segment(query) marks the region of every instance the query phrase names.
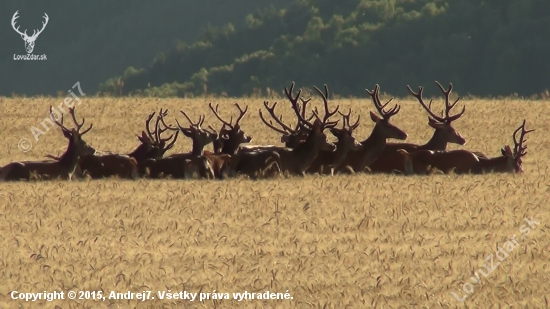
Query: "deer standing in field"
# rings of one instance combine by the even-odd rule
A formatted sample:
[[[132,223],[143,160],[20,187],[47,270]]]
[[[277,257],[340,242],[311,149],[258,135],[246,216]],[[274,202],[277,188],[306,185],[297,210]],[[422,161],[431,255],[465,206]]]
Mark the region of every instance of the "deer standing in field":
[[[422,97],[423,87],[419,87],[418,93],[416,93],[407,85],[408,90],[417,100],[420,104],[428,113],[428,124],[435,130],[431,138],[426,144],[420,145],[409,143],[387,143],[382,153],[369,167],[373,173],[391,173],[395,171],[399,171],[403,172],[404,167],[403,158],[401,154],[396,151],[399,149],[403,149],[409,152],[420,150],[446,150],[448,142],[460,145],[464,145],[467,141],[453,128],[452,123],[463,115],[465,111],[465,106],[463,106],[462,111],[454,115],[450,114],[451,110],[458,102],[461,98],[457,98],[454,103],[450,104],[449,97],[453,88],[452,82],[446,91],[441,84],[436,81],[436,84],[443,93],[445,97],[445,116],[439,116],[431,110],[432,99],[427,106]]]
[[[195,169],[199,171],[198,176],[202,178],[214,178],[214,173],[209,159],[204,156],[204,147],[218,138],[218,133],[211,127],[209,127],[211,131],[202,128],[205,119],[205,115],[200,115],[198,122],[194,123],[184,111],[180,111],[191,125],[187,128],[182,127],[176,118],[177,128],[166,124],[162,115],[161,121],[167,129],[174,131],[180,131],[186,136],[192,139],[192,151],[188,153],[181,153],[173,154],[167,157],[156,159],[147,159],[141,164],[141,168],[148,170],[148,174],[150,178],[158,178],[162,175],[167,176],[171,176],[177,179],[186,179],[191,178],[192,173]],[[193,165],[196,168],[192,169]]]
[[[458,174],[463,174],[467,173],[478,174],[495,172],[500,173],[522,173],[522,157],[526,156],[525,135],[535,130],[525,130],[525,119],[521,126],[516,129],[513,134],[514,147],[513,152],[509,145],[507,145],[501,149],[501,156],[492,158],[482,157],[476,154],[479,152],[472,152],[465,150],[439,151],[423,150],[415,151],[410,153],[403,149],[397,150],[404,157],[404,168],[407,174],[428,174],[434,169],[447,173],[453,171]],[[517,135],[520,130],[520,136],[518,142]]]
[[[392,138],[401,140],[405,140],[409,136],[405,132],[390,122],[391,117],[397,114],[401,107],[397,104],[389,110],[385,112],[384,108],[394,99],[390,98],[385,104],[380,103],[379,92],[380,88],[377,83],[373,91],[366,90],[373,102],[376,109],[381,117],[370,111],[370,116],[375,125],[369,137],[360,143],[361,147],[357,150],[349,151],[345,159],[335,170],[338,172],[365,172],[366,168],[380,156],[387,143],[387,138]]]
[[[50,117],[53,122],[62,129],[63,135],[70,141],[66,150],[57,160],[39,161],[33,161],[13,162],[8,164],[0,169],[0,179],[4,181],[15,181],[23,179],[27,180],[31,180],[31,175],[35,175],[38,179],[47,179],[60,178],[66,180],[71,180],[77,166],[78,161],[81,156],[95,153],[95,149],[88,145],[81,137],[91,130],[93,125],[90,125],[86,130],[81,131],[85,121],[84,117],[81,123],[77,121],[74,108],[69,108],[69,112],[76,127],[77,128],[69,129],[63,125],[63,115],[61,115],[61,123],[56,119],[50,105]]]
[[[107,153],[82,156],[79,161],[79,168],[82,174],[86,173],[93,179],[98,179],[115,176],[125,179],[136,179],[140,174],[144,175],[143,171],[138,171],[138,166],[146,160],[150,158],[157,159],[162,157],[166,151],[172,148],[176,141],[178,136],[178,131],[167,138],[161,138],[161,134],[168,129],[161,129],[159,125],[161,118],[167,115],[167,111],[161,109],[157,118],[155,126],[155,130],[151,133],[150,123],[156,112],[150,113],[145,123],[147,134],[142,130],[142,136],[137,136],[141,143],[133,152],[126,154]]]
[[[307,170],[308,173],[317,173],[334,175],[334,169],[340,165],[343,162],[350,151],[356,151],[361,149],[361,145],[353,136],[353,131],[359,126],[360,116],[358,116],[357,121],[352,125],[350,122],[351,108],[347,114],[339,113],[342,116],[343,124],[341,129],[335,128],[330,128],[330,132],[337,138],[336,149],[335,151],[328,151],[324,150],[320,151],[316,159]],[[321,93],[319,89],[315,88],[321,96],[326,106],[327,104],[329,94],[328,89],[325,84],[325,94]]]

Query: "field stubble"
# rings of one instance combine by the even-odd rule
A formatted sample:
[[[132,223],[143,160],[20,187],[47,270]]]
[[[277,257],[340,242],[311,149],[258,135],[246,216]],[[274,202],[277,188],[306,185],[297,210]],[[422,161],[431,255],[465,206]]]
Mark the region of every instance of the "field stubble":
[[[527,127],[537,129],[528,136],[528,153],[523,162],[524,175],[436,175],[428,177],[375,176],[369,175],[294,178],[259,181],[240,179],[226,181],[116,180],[62,182],[58,181],[1,184],[0,221],[0,303],[9,307],[30,305],[10,299],[10,291],[37,292],[68,289],[111,292],[141,291],[242,292],[290,292],[293,300],[209,300],[201,302],[149,300],[57,301],[48,304],[74,307],[131,306],[239,307],[360,308],[462,307],[488,308],[492,305],[511,305],[541,308],[549,306],[550,285],[548,228],[550,220],[547,204],[550,191],[547,175],[550,140],[547,135],[550,103],[542,101],[494,100],[463,101],[468,111],[453,125],[468,140],[465,149],[481,151],[495,157],[503,145],[511,143],[511,134],[526,117]],[[84,138],[96,149],[127,153],[135,148],[147,114],[162,107],[170,109],[169,120],[186,124],[178,110],[183,109],[196,118],[201,113],[206,114],[206,123],[219,128],[219,124],[208,108],[208,102],[220,103],[221,115],[235,114],[234,99],[124,99],[84,98],[76,113],[95,126]],[[41,159],[46,153],[59,154],[66,148],[66,141],[58,128],[51,129],[36,142],[29,130],[47,117],[49,105],[57,106],[63,100],[50,98],[16,99],[3,98],[2,102],[0,162],[4,165],[11,161]],[[533,216],[540,223],[496,270],[474,287],[474,291],[461,304],[451,294],[463,295],[462,286],[484,263],[484,259],[518,231],[524,218]],[[398,100],[403,109],[392,121],[408,133],[410,142],[423,143],[432,135],[425,113],[415,100]],[[237,102],[250,105],[249,112],[242,121],[243,130],[253,136],[253,144],[279,144],[279,135],[266,127],[257,116],[263,99],[242,99]],[[374,126],[367,115],[373,104],[366,99],[344,99],[333,101],[362,115],[361,124],[355,134],[362,141]],[[22,136],[29,138],[34,145],[28,153],[20,152],[16,144]],[[289,122],[294,121],[287,101],[281,99],[277,108]],[[180,137],[171,153],[190,150],[190,141]]]

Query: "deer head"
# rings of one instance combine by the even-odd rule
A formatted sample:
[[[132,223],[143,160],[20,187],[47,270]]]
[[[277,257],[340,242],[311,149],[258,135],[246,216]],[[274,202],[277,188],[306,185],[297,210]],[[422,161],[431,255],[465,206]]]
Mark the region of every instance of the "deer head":
[[[58,121],[53,113],[52,106],[50,106],[50,117],[56,125],[57,125],[61,128],[64,135],[69,141],[69,145],[68,149],[74,149],[77,156],[91,155],[95,154],[96,150],[92,147],[87,144],[82,138],[82,136],[91,130],[93,125],[90,125],[85,131],[80,131],[84,124],[85,120],[84,117],[81,123],[78,123],[75,114],[75,108],[69,108],[69,112],[72,117],[74,123],[77,128],[69,129],[63,125],[63,115],[61,115],[61,121]]]
[[[223,141],[219,141],[223,144],[223,148],[227,150],[227,152],[235,152],[241,144],[251,142],[252,137],[246,134],[241,128],[239,123],[248,111],[248,106],[244,109],[237,103],[234,104],[239,111],[239,115],[233,125],[233,118],[231,117],[229,121],[224,120],[220,115],[218,109],[219,105],[217,104],[214,108],[212,104],[213,103],[209,103],[209,107],[214,114],[223,125],[219,133],[220,137]]]
[[[513,134],[514,146],[513,152],[509,145],[507,145],[501,149],[502,155],[508,159],[508,164],[507,169],[519,173],[523,173],[522,164],[522,157],[528,153],[526,152],[527,146],[523,144],[526,142],[525,135],[535,130],[534,129],[530,130],[525,129],[526,120],[524,118],[522,125],[515,130]],[[520,133],[519,142],[516,137],[518,133]]]
[[[351,107],[346,115],[340,112],[337,112],[342,116],[343,120],[342,128],[329,128],[332,135],[338,139],[338,144],[345,145],[344,147],[349,147],[349,150],[355,151],[361,149],[361,144],[353,136],[353,131],[358,127],[360,119],[360,114],[358,117],[356,122],[353,125],[350,123]]]
[[[462,110],[462,111],[454,115],[450,115],[451,109],[457,104],[460,99],[458,96],[454,103],[450,104],[449,99],[450,93],[452,92],[453,86],[450,82],[449,87],[446,91],[441,84],[436,80],[436,84],[443,93],[445,97],[445,109],[444,116],[439,116],[431,110],[432,99],[427,106],[422,97],[423,87],[420,86],[417,94],[407,85],[408,90],[418,101],[421,105],[428,113],[428,124],[435,129],[437,133],[445,142],[463,145],[467,142],[453,127],[451,123],[463,115],[465,111],[465,105]]]
[[[33,35],[29,36],[27,35],[26,31],[26,28],[24,32],[19,31],[19,27],[18,25],[16,29],[16,19],[19,18],[18,13],[18,11],[16,11],[13,16],[11,21],[12,27],[16,32],[20,34],[25,43],[25,47],[28,54],[32,53],[35,45],[35,41],[41,32],[43,31],[47,24],[49,19],[48,14],[44,13],[45,22],[42,22],[42,29],[38,30],[33,30]]]
[[[390,121],[391,117],[397,114],[400,110],[400,106],[396,104],[394,107],[387,111],[383,110],[394,98],[390,98],[385,104],[381,104],[379,96],[380,85],[376,84],[374,90],[370,91],[366,88],[366,92],[370,95],[375,106],[381,117],[380,117],[373,112],[370,112],[371,120],[376,123],[374,130],[383,134],[380,136],[385,136],[385,138],[392,138],[400,140],[406,140],[409,135],[394,125]]]
[[[322,121],[316,108],[313,112],[313,116],[316,118],[313,124],[301,114],[304,112],[302,112],[298,103],[298,99],[303,89],[300,89],[294,97],[293,90],[295,85],[294,81],[289,89],[285,88],[284,90],[287,97],[291,103],[292,107],[302,126],[307,127],[310,131],[307,139],[313,138],[320,147],[321,150],[334,151],[337,147],[332,143],[328,142],[327,137],[323,130],[333,128],[337,125],[339,121],[332,122],[328,121],[332,116],[338,112],[339,105],[331,112],[328,105],[328,100],[329,94],[327,84],[324,85],[324,93],[314,85],[314,89],[319,93],[323,100],[324,104],[325,114]],[[310,100],[302,100],[303,106]]]

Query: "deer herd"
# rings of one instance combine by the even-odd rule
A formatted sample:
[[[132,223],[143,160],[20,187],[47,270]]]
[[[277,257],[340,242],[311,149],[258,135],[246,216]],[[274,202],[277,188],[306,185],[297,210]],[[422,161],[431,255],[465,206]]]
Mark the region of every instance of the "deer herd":
[[[68,140],[68,147],[60,157],[47,154],[48,160],[11,162],[0,169],[0,179],[6,181],[41,179],[67,179],[87,177],[98,179],[114,176],[125,179],[136,179],[142,177],[188,179],[193,178],[224,179],[244,175],[252,179],[274,177],[280,174],[302,176],[306,174],[372,173],[430,174],[434,171],[477,174],[495,172],[522,173],[522,157],[526,155],[525,134],[534,131],[525,129],[525,120],[513,133],[514,147],[504,146],[501,150],[501,156],[490,158],[479,152],[464,150],[446,150],[448,142],[464,146],[466,140],[453,128],[452,123],[464,114],[465,107],[455,115],[450,112],[460,99],[451,104],[449,98],[453,87],[451,83],[447,90],[436,81],[445,98],[445,107],[443,115],[439,117],[432,109],[430,101],[427,105],[422,97],[423,87],[415,92],[407,85],[409,91],[428,114],[428,125],[434,129],[432,138],[423,145],[402,142],[389,144],[388,139],[406,140],[409,135],[391,122],[391,117],[399,113],[401,107],[397,104],[390,108],[386,108],[393,98],[382,105],[379,96],[380,88],[378,84],[372,91],[367,90],[377,112],[370,111],[370,117],[375,125],[368,137],[359,143],[354,136],[354,130],[359,126],[360,116],[353,122],[351,108],[346,114],[340,111],[338,106],[330,108],[328,87],[324,85],[324,91],[313,87],[323,100],[324,116],[315,108],[308,113],[307,106],[311,99],[301,98],[302,88],[294,94],[294,84],[284,90],[296,119],[294,127],[286,123],[275,111],[277,103],[264,102],[264,109],[272,117],[268,121],[260,108],[259,115],[264,124],[281,135],[283,146],[265,145],[258,146],[244,145],[253,139],[241,129],[240,122],[249,110],[234,103],[240,114],[233,123],[233,117],[228,121],[220,116],[218,105],[209,104],[209,108],[222,125],[219,131],[210,126],[204,128],[205,115],[200,115],[198,121],[193,121],[185,111],[179,111],[189,124],[183,127],[176,118],[176,126],[167,123],[167,110],[161,109],[155,119],[155,112],[151,113],[145,121],[145,129],[137,137],[140,144],[129,154],[99,153],[84,140],[83,136],[92,129],[92,125],[82,131],[85,120],[78,121],[73,107],[68,110],[75,126],[72,130],[64,125],[62,116],[59,122],[54,116],[50,106],[50,117]],[[165,155],[174,145],[180,133],[191,139],[192,147],[190,152]],[[326,135],[327,129],[336,139],[335,143],[329,142]],[[214,152],[203,149],[210,143]]]

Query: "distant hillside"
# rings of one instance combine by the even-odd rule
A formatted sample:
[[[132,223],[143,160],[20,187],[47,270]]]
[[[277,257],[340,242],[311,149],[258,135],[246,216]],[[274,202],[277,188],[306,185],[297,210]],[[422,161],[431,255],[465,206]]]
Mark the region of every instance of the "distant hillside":
[[[246,15],[272,6],[279,8],[289,5],[293,0],[240,0],[222,1],[212,0],[190,1],[141,1],[121,0],[65,1],[0,1],[0,36],[2,40],[0,47],[0,67],[3,73],[0,77],[0,95],[10,95],[14,92],[27,95],[54,94],[59,90],[64,92],[77,81],[80,81],[84,90],[94,94],[98,89],[99,83],[122,72],[129,66],[148,66],[158,54],[169,49],[179,40],[185,42],[192,42],[198,39],[203,28],[209,25],[220,26],[230,22],[243,27]],[[34,54],[47,54],[47,61],[13,61],[14,54],[26,54],[23,40],[12,28],[10,24],[13,14],[19,10],[19,17],[16,21],[21,31],[27,30],[27,34],[31,35],[34,29],[41,29],[44,13],[48,14],[49,22],[36,41]]]
[[[265,93],[269,88],[279,91],[293,80],[302,86],[327,84],[338,94],[359,96],[379,82],[383,91],[398,95],[406,94],[406,84],[416,87],[423,84],[429,92],[435,88],[434,80],[453,83],[457,92],[483,96],[517,94],[525,96],[537,94],[550,87],[550,0],[416,0],[339,0],[298,0],[287,8],[270,10],[245,16],[243,27],[229,25],[211,28],[192,44],[179,43],[157,56],[152,64],[144,68],[137,62],[118,76],[108,80],[99,87],[103,93],[114,95],[138,94],[160,96],[187,96],[211,93],[238,96],[254,93]]]

